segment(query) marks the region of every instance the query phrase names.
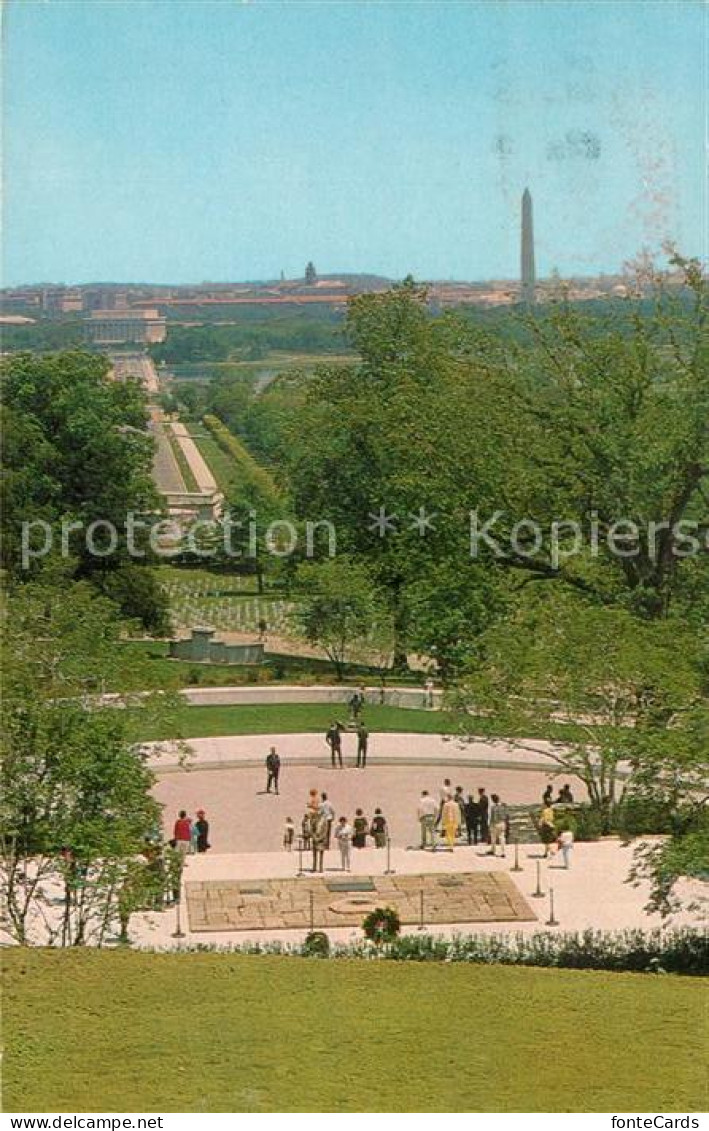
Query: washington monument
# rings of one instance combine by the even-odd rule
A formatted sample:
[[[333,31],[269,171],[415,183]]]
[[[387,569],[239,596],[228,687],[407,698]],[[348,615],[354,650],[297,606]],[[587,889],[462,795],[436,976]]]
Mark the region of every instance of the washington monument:
[[[535,268],[533,222],[532,198],[528,188],[525,188],[522,198],[521,256],[521,302],[529,307],[535,303]]]

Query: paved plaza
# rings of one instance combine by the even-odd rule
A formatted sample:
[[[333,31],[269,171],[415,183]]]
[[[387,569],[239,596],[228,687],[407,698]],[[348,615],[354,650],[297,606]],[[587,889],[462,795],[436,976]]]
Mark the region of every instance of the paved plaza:
[[[502,872],[356,876],[311,876],[300,879],[212,880],[185,883],[189,927],[192,932],[214,931],[269,930],[358,927],[369,912],[385,906],[396,910],[403,925],[446,924],[534,921],[536,916],[508,875]]]
[[[586,800],[580,781],[557,772],[547,744],[538,741],[522,744],[477,740],[465,744],[436,735],[372,734],[368,768],[355,769],[353,735],[344,736],[345,769],[332,769],[322,734],[223,736],[190,740],[191,756],[181,768],[174,744],[164,743],[151,748],[151,763],[158,776],[154,793],[164,807],[164,830],[169,838],[178,809],[207,810],[211,851],[186,858],[182,907],[133,915],[130,930],[135,945],[168,949],[193,944],[224,946],[270,941],[302,943],[310,927],[311,892],[315,927],[325,927],[333,943],[361,939],[361,923],[373,900],[398,906],[406,932],[419,929],[420,891],[424,890],[424,926],[432,934],[521,932],[527,934],[554,926],[566,931],[655,929],[664,925],[659,916],[646,913],[649,885],[628,883],[634,848],[615,837],[575,844],[568,872],[557,859],[544,860],[542,846],[530,838],[516,847],[519,869],[515,871],[515,848],[508,848],[506,858],[488,856],[487,845],[458,844],[453,851],[422,851],[416,811],[422,788],[437,796],[444,777],[471,793],[481,786],[511,805],[539,806],[543,790],[551,779],[555,790],[568,781],[577,801]],[[357,806],[371,819],[375,806],[384,810],[391,838],[391,854],[371,846],[352,850],[352,873],[342,873],[337,848],[326,851],[323,877],[310,875],[311,856],[283,850],[283,825],[288,816],[299,826],[312,787],[327,793],[338,815],[352,817]],[[279,795],[266,793],[265,756],[274,744],[282,759]],[[701,912],[686,910],[672,919],[672,925],[701,923]],[[344,882],[361,890],[332,890]]]
[[[184,807],[192,816],[199,807],[205,810],[210,824],[210,842],[214,853],[277,852],[281,847],[284,822],[289,815],[299,828],[311,787],[327,793],[338,815],[352,816],[359,806],[371,820],[375,806],[381,808],[387,820],[393,846],[403,848],[419,845],[420,833],[416,812],[422,788],[436,796],[445,777],[469,793],[483,786],[489,794],[497,791],[506,803],[537,805],[556,765],[544,753],[544,744],[535,743],[531,750],[519,750],[509,744],[478,741],[464,745],[437,735],[403,734],[372,734],[367,769],[354,768],[354,735],[344,735],[345,769],[332,769],[323,734],[294,734],[272,736],[247,736],[189,740],[194,753],[184,769],[178,769],[175,755],[167,744],[152,763],[160,776],[154,793],[164,806],[164,828],[169,837],[177,811]],[[265,793],[266,775],[262,764],[271,745],[275,745],[282,759],[279,795]],[[571,782],[576,799],[585,800],[582,784],[563,775],[553,780],[556,791],[563,781]]]

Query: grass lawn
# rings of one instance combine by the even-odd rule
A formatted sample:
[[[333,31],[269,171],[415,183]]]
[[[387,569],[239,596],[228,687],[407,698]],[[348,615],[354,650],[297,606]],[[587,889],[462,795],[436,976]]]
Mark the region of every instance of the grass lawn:
[[[5,1111],[273,1112],[702,1111],[708,1100],[701,1047],[706,1020],[707,988],[691,978],[443,964],[395,963],[198,954],[154,955],[125,952],[11,951],[4,955]]]
[[[234,460],[219,446],[206,427],[199,422],[189,422],[188,430],[209,467],[217,482],[218,487],[227,498],[231,497],[239,482],[239,469]]]
[[[324,732],[334,718],[346,719],[348,712],[346,704],[285,704],[194,707],[184,706],[171,713],[170,718],[153,724],[144,722],[139,708],[130,709],[132,735],[138,740],[144,741],[176,737],[203,737],[229,735]],[[445,713],[393,707],[368,706],[364,716],[369,729],[374,732],[402,732],[440,734],[453,732],[455,728],[453,718]]]

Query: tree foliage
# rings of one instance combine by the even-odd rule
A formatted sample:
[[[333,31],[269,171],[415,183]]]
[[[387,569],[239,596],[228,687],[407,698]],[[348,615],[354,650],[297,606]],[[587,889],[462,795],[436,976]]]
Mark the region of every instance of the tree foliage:
[[[165,627],[165,605],[158,589],[148,576],[129,580],[128,571],[144,571],[151,558],[139,530],[135,541],[142,556],[131,556],[125,533],[127,516],[131,511],[139,520],[159,508],[152,480],[153,441],[146,430],[147,418],[144,394],[138,383],[109,381],[107,361],[95,355],[72,352],[40,357],[27,354],[13,355],[3,365],[2,379],[4,444],[3,455],[3,533],[2,562],[12,581],[24,580],[56,565],[57,554],[63,558],[65,572],[76,577],[88,577],[119,600],[128,615],[138,614],[150,628]],[[22,556],[23,523],[48,523],[53,551],[45,556]],[[44,546],[45,529],[37,525],[29,528],[28,546],[33,550]],[[117,533],[113,548],[110,527]],[[107,579],[116,570],[120,575]]]
[[[96,595],[87,583],[54,587],[32,584],[23,585],[9,601],[3,615],[4,682],[2,708],[2,783],[0,853],[0,877],[11,933],[18,942],[47,941],[71,946],[104,939],[118,917],[119,896],[147,841],[159,827],[159,810],[149,791],[154,779],[139,748],[128,738],[126,713],[96,697],[118,669],[117,643],[121,627],[114,605]],[[153,701],[140,699],[142,708],[158,717],[172,709],[171,698],[160,695]],[[56,894],[61,895],[62,914],[56,913]]]

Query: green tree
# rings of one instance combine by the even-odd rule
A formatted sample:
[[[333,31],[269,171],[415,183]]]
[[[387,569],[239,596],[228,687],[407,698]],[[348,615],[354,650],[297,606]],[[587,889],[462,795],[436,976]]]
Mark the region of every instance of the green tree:
[[[118,642],[123,623],[118,619],[115,607],[84,582],[57,588],[29,583],[11,595],[3,614],[4,682],[2,708],[2,797],[0,803],[0,882],[12,935],[19,943],[46,942],[74,945],[103,940],[119,914],[118,897],[128,873],[159,826],[159,809],[149,792],[154,780],[140,748],[129,737],[126,712],[98,697],[104,686],[113,682],[119,671]],[[159,695],[137,701],[150,716],[168,722],[175,707],[171,696]],[[63,912],[58,917],[53,900],[57,892],[63,893]]]
[[[468,545],[468,512],[472,499],[494,498],[490,470],[498,464],[487,460],[477,441],[489,429],[489,384],[463,363],[451,344],[449,327],[428,318],[426,291],[409,281],[385,294],[361,295],[352,301],[348,317],[348,333],[361,358],[356,367],[321,367],[305,388],[305,401],[293,420],[288,447],[289,479],[298,517],[331,521],[337,532],[338,550],[365,562],[389,609],[396,632],[395,664],[403,667],[413,640],[424,652],[445,646],[444,634],[439,633],[431,602],[422,600],[430,578],[440,575],[443,561],[447,577],[466,576],[472,589],[481,581],[487,589],[496,582],[494,562],[487,572],[471,569]],[[436,653],[443,666],[452,661],[445,649]],[[479,626],[471,619],[467,632],[472,637]],[[415,625],[411,616],[422,613]],[[451,605],[460,592],[450,595]]]
[[[674,719],[671,726],[643,743],[642,756],[637,758],[628,793],[631,802],[664,808],[670,816],[670,834],[659,841],[644,842],[640,837],[630,878],[649,880],[652,886],[648,910],[667,916],[677,911],[687,900],[680,881],[709,880],[709,790],[707,786],[707,766],[709,747],[709,700],[706,696]]]
[[[518,734],[550,734],[558,723],[574,723],[574,736],[549,742],[549,754],[559,772],[574,775],[584,783],[591,803],[609,825],[614,811],[647,775],[650,763],[658,750],[678,765],[686,745],[685,722],[707,699],[706,653],[697,635],[676,621],[649,622],[619,608],[601,608],[576,597],[554,591],[521,601],[515,613],[481,636],[478,660],[457,688],[456,697],[464,732],[475,733],[475,714],[487,712],[499,739]],[[525,740],[512,740],[522,747]]]
[[[706,504],[709,481],[709,340],[707,316],[708,288],[696,262],[673,259],[681,273],[679,283],[660,274],[643,280],[641,297],[620,302],[598,314],[562,301],[521,322],[525,336],[513,342],[473,334],[479,346],[478,358],[506,403],[507,422],[498,414],[490,434],[504,462],[496,508],[503,512],[494,532],[502,548],[499,560],[520,576],[543,581],[555,581],[654,618],[668,615],[675,601],[686,599],[687,574],[695,574],[693,590],[709,588],[709,570],[704,562],[699,579],[699,547],[707,532]],[[559,539],[560,555],[554,553],[553,523],[572,523],[583,532],[583,548],[575,551],[570,531]],[[520,519],[529,525],[521,540],[509,536]],[[594,529],[599,548],[591,548]]]
[[[24,527],[23,523],[48,523],[55,552],[61,552],[71,563],[75,576],[94,578],[100,585],[110,571],[146,570],[152,558],[139,528],[133,557],[125,533],[129,512],[141,517],[160,508],[152,480],[153,441],[146,429],[147,417],[144,393],[137,382],[119,383],[108,379],[108,363],[102,357],[78,352],[44,356],[14,355],[3,365],[3,534],[2,563],[13,582],[40,574],[53,557],[23,555],[23,529],[29,530],[28,545],[31,551],[43,546],[46,532],[41,526]],[[123,588],[124,593],[147,592],[147,578]],[[148,610],[148,619],[159,623],[161,612],[158,605]],[[123,607],[129,616],[134,611],[128,602]],[[117,534],[113,547],[111,529]],[[92,528],[92,542],[86,536]]]
[[[297,577],[299,600],[294,615],[294,624],[308,643],[322,647],[334,666],[338,680],[342,680],[346,664],[366,651],[368,642],[376,634],[385,617],[371,580],[365,567],[342,556],[329,561],[303,564],[299,567]]]

